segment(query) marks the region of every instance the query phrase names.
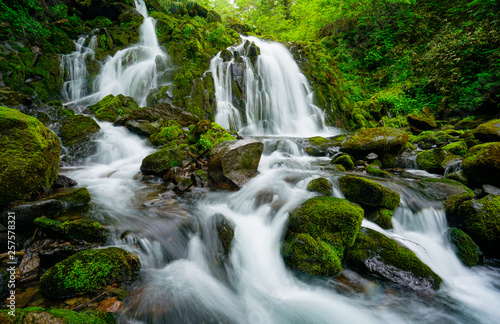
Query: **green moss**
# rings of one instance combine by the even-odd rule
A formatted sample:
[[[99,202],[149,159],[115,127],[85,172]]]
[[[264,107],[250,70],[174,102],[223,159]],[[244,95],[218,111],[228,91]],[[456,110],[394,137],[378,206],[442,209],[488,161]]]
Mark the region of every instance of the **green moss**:
[[[69,191],[57,194],[51,196],[46,199],[54,199],[58,200],[63,203],[66,209],[70,209],[80,207],[85,207],[89,205],[91,198],[89,191],[85,188],[80,188]]]
[[[40,290],[45,297],[53,299],[70,297],[82,293],[93,293],[106,286],[115,283],[122,283],[129,282],[137,278],[140,267],[140,263],[138,257],[122,249],[111,247],[111,248],[81,251],[63,261],[58,263],[46,271],[42,276],[40,280]]]
[[[326,138],[318,136],[310,138],[309,139],[310,144],[315,145],[315,146],[324,144],[328,143],[328,140]]]
[[[86,310],[78,312],[66,309],[31,307],[30,307],[21,309],[17,308],[15,311],[16,317],[8,315],[9,310],[0,310],[0,322],[7,324],[40,323],[37,319],[43,318],[51,323],[62,321],[67,324],[116,324],[116,317],[111,313],[106,313],[99,310]],[[50,314],[50,320],[46,315],[42,317],[37,317],[42,314]]]
[[[448,236],[459,259],[467,266],[471,267],[483,262],[483,254],[480,249],[478,245],[473,241],[471,237],[464,232],[458,229],[454,228],[448,230]]]
[[[308,191],[316,192],[321,194],[325,196],[329,196],[331,195],[332,185],[327,179],[323,178],[316,178],[318,179],[311,180],[308,185],[307,188]]]
[[[457,142],[451,143],[443,147],[443,149],[448,151],[454,154],[462,156],[466,153],[468,148],[466,142],[464,141],[459,141]]]
[[[192,130],[188,134],[188,138],[190,143],[195,143],[199,150],[203,151],[207,149],[210,149],[214,146],[222,142],[230,140],[235,140],[237,139],[221,126],[214,122],[210,122],[209,120],[202,120],[196,124]]]
[[[446,152],[441,148],[436,148],[421,152],[417,156],[417,163],[420,169],[425,170],[431,172],[438,172],[442,171],[441,165],[444,160],[446,156]]]
[[[379,128],[365,129],[353,135],[348,136],[342,144],[342,150],[359,158],[363,158],[368,154],[373,152],[379,155],[386,153],[398,154],[405,146],[406,142],[408,142],[408,134],[403,130],[386,127],[381,127]]]
[[[84,142],[89,140],[92,135],[98,132],[100,128],[96,121],[92,118],[88,116],[80,115],[76,115],[67,117],[63,121],[59,133],[62,142],[64,146],[71,146],[78,143]]]
[[[376,220],[374,222],[382,228],[385,229],[391,229],[392,227],[392,221],[393,211],[391,210],[385,209],[381,209],[377,211],[378,216]]]
[[[380,170],[380,168],[378,168],[372,165],[368,165],[365,169],[368,174],[375,176],[386,178],[390,178],[390,173],[386,171]]]
[[[116,96],[110,94],[102,99],[97,103],[88,107],[90,111],[94,113],[97,119],[103,121],[113,122],[120,116],[128,114],[131,110],[139,108],[137,104],[132,97],[127,97],[120,94]]]
[[[79,242],[84,241],[92,243],[101,243],[105,242],[109,235],[109,231],[103,227],[100,223],[84,219],[79,219],[72,221],[61,222],[44,217],[39,217],[33,222],[40,227],[50,236],[56,236],[61,237],[67,240],[75,241]]]
[[[496,142],[500,141],[500,119],[494,119],[496,120],[487,121],[489,122],[479,125],[474,131],[474,137],[484,142]]]
[[[37,198],[47,193],[56,179],[58,174],[60,150],[60,145],[57,136],[48,129],[35,118],[25,115],[18,111],[0,106],[0,157],[0,209],[15,200]]]
[[[489,184],[497,186],[500,186],[500,142],[493,142],[474,146],[467,152],[463,159],[462,166],[468,178],[470,183],[474,185]]]
[[[414,136],[411,140],[411,144],[412,143],[416,144],[425,143],[433,145],[437,143],[437,139],[434,132],[429,130],[430,131],[425,131],[421,132],[418,136]]]
[[[354,164],[350,156],[348,155],[342,155],[332,160],[331,163],[335,164],[339,164],[343,166],[346,170],[351,170],[354,168]]]
[[[142,162],[141,167],[141,172],[146,175],[156,175],[161,176],[165,174],[169,169],[173,167],[182,166],[185,157],[183,152],[176,147],[172,147],[176,144],[178,145],[178,141],[172,141],[170,145],[155,152],[145,157]]]
[[[160,132],[152,135],[150,137],[151,142],[155,145],[162,145],[173,140],[177,140],[183,133],[181,125],[175,121],[171,120],[166,122],[166,126],[161,129]]]
[[[372,209],[375,208],[383,208],[393,210],[399,205],[400,197],[398,193],[392,191],[373,181],[360,177],[347,175],[340,178],[339,179],[340,188],[348,200],[359,204],[364,208]]]

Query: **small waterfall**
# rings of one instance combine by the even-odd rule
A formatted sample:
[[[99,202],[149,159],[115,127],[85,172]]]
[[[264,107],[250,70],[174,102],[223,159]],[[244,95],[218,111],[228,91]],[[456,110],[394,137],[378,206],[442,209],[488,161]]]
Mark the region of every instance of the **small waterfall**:
[[[306,78],[301,72],[293,57],[286,47],[279,43],[265,41],[255,37],[242,37],[242,44],[228,48],[233,57],[226,63],[220,53],[212,60],[210,70],[213,76],[216,93],[217,109],[215,120],[224,127],[236,130],[243,134],[254,135],[264,135],[313,136],[333,132],[326,127],[323,112],[313,104],[313,93]],[[237,109],[234,103],[233,92],[233,80],[234,76],[241,80],[245,101],[244,114]],[[260,50],[260,54],[256,58],[256,45]]]
[[[65,81],[63,85],[62,95],[65,102],[76,100],[88,95],[87,83],[89,76],[87,69],[87,59],[94,59],[94,57],[97,41],[97,35],[89,37],[81,37],[75,42],[76,50],[70,54],[61,56],[61,70],[66,72]]]
[[[166,71],[170,61],[169,57],[166,53],[160,46],[156,35],[154,18],[149,17],[144,0],[134,0],[137,10],[143,15],[144,20],[140,28],[140,37],[138,43],[130,47],[120,50],[112,57],[108,57],[101,68],[101,70],[93,86],[93,93],[87,96],[81,92],[70,97],[68,104],[91,104],[95,103],[107,95],[111,94],[116,95],[121,94],[133,97],[140,106],[146,106],[146,98],[150,91],[167,83],[163,76]],[[87,75],[83,75],[83,78],[74,80],[83,80],[80,82],[85,82]]]

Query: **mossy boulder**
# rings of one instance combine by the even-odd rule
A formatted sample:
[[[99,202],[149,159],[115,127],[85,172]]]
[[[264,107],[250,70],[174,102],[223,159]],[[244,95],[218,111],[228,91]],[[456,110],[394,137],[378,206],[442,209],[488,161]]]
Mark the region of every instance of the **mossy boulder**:
[[[0,209],[4,208],[10,203],[16,200],[31,199],[42,196],[48,192],[57,178],[59,165],[60,147],[59,138],[35,118],[26,115],[16,110],[3,107],[0,108]]]
[[[216,145],[223,142],[237,139],[232,135],[225,129],[217,123],[206,120],[202,120],[194,125],[194,126],[188,135],[188,139],[191,144],[195,144],[197,148],[201,152],[208,149],[212,149]]]
[[[83,143],[89,141],[92,135],[96,133],[100,130],[100,126],[97,123],[92,117],[81,115],[75,115],[65,118],[61,123],[61,127],[59,131],[60,138],[64,146],[71,146]]]
[[[363,210],[359,206],[342,199],[331,197],[316,197],[308,200],[296,209],[290,213],[285,239],[281,249],[285,262],[289,267],[311,275],[322,276],[338,276],[342,269],[341,261],[345,250],[352,245],[360,228],[363,217]]]
[[[67,309],[50,308],[30,307],[21,309],[17,308],[15,311],[16,316],[12,316],[8,314],[9,310],[8,309],[0,311],[0,322],[6,324],[79,324],[83,323],[92,324],[116,324],[116,317],[111,313],[106,313],[99,310],[86,310],[77,312]]]
[[[50,236],[62,237],[64,239],[79,243],[79,242],[84,241],[91,243],[104,243],[110,235],[109,231],[103,227],[100,223],[86,219],[79,219],[71,221],[62,222],[43,217],[35,219],[34,223],[43,229]]]
[[[350,156],[344,154],[332,159],[331,163],[335,164],[339,164],[343,166],[346,170],[351,170],[354,168],[354,164]]]
[[[119,116],[122,116],[127,114],[134,110],[139,108],[137,104],[133,98],[125,96],[121,94],[115,96],[111,94],[106,96],[97,103],[88,107],[88,108],[95,116],[98,120],[102,121],[115,122]]]
[[[438,201],[446,201],[450,197],[457,195],[466,194],[473,197],[474,195],[473,191],[462,183],[450,179],[436,178],[427,178],[417,182],[417,184],[423,191],[427,195]]]
[[[240,188],[247,182],[257,174],[257,170],[264,147],[261,142],[254,139],[246,139],[244,140],[233,140],[225,141],[214,146],[211,150],[208,165],[208,172],[210,176],[215,183],[223,187],[228,186],[232,188]]]
[[[135,280],[138,276],[141,265],[138,257],[129,252],[119,248],[113,247],[109,248],[81,251],[48,269],[41,277],[40,282],[40,289],[45,298],[56,299],[71,297],[83,293],[93,293],[108,285],[127,283]]]
[[[467,143],[464,141],[459,141],[451,143],[450,143],[443,147],[443,149],[456,155],[463,156],[467,152],[468,148]]]
[[[339,179],[340,188],[348,200],[358,204],[368,210],[372,210],[381,208],[393,210],[399,205],[400,199],[400,195],[374,181],[363,178],[361,177],[348,175],[340,178]]]
[[[438,127],[434,119],[430,116],[421,116],[414,114],[409,114],[406,118],[410,127],[414,132],[419,133],[423,131],[430,130]]]
[[[437,173],[441,173],[443,172],[442,168],[442,164],[445,159],[447,155],[447,152],[441,148],[436,148],[420,152],[417,156],[417,163],[420,169],[430,172]]]
[[[330,147],[331,148],[340,146],[344,139],[345,139],[346,135],[341,135],[331,138],[326,138],[319,136],[313,137],[306,139],[303,143],[306,154],[313,156],[324,156],[328,155]]]
[[[227,257],[229,254],[232,241],[234,237],[234,225],[229,221],[222,215],[219,214],[215,216],[215,225],[219,239],[221,244],[219,247],[219,252],[223,255]]]
[[[385,171],[380,169],[380,167],[372,165],[368,165],[365,169],[366,172],[371,175],[384,178],[390,178],[391,176],[389,172]]]
[[[308,191],[320,193],[322,195],[326,196],[330,196],[332,192],[332,185],[330,181],[324,178],[316,178],[318,179],[311,180],[308,185],[307,188]]]
[[[370,229],[364,229],[357,236],[354,245],[347,250],[345,258],[346,264],[350,267],[366,273],[371,274],[413,289],[423,291],[439,289],[442,279],[417,257],[414,252],[382,234]]]
[[[500,119],[496,119],[480,125],[474,130],[474,137],[479,140],[483,142],[500,142]]]
[[[144,175],[151,175],[162,176],[166,174],[168,170],[174,167],[178,167],[183,165],[183,160],[185,159],[185,155],[178,147],[178,141],[174,141],[167,146],[145,157],[142,162],[140,169]]]
[[[53,199],[57,200],[62,203],[66,210],[69,210],[81,207],[87,207],[91,200],[91,196],[89,192],[86,188],[78,188],[73,190],[55,194],[46,199]]]
[[[168,103],[162,103],[154,106],[154,107],[132,110],[130,110],[127,114],[116,121],[114,125],[126,125],[126,121],[147,121],[151,123],[156,122],[160,120],[173,120],[180,124],[181,126],[185,127],[198,122],[199,118],[191,113],[184,111],[180,108],[175,106]]]
[[[174,140],[178,140],[183,134],[182,128],[180,124],[175,121],[170,120],[165,123],[165,126],[161,128],[159,132],[149,137],[151,141],[154,145],[162,145]]]
[[[464,157],[462,164],[465,174],[466,174],[471,185],[477,185],[488,184],[496,186],[500,186],[500,142],[493,142],[474,146],[469,150]]]
[[[345,140],[342,143],[342,150],[360,159],[364,158],[368,154],[372,152],[382,156],[385,153],[397,154],[403,149],[408,141],[408,134],[403,130],[387,127],[381,127],[379,128],[374,128],[366,129],[352,135],[347,136]]]
[[[471,237],[480,247],[485,253],[496,257],[500,257],[500,196],[496,195],[489,195],[481,199],[475,200],[470,200],[463,202],[458,210],[458,217],[460,229],[461,229]]]
[[[458,257],[464,265],[471,267],[479,264],[483,262],[483,254],[478,245],[473,241],[471,237],[461,230],[454,228],[448,230],[448,236]]]
[[[389,209],[382,208],[372,211],[368,211],[365,215],[365,219],[367,219],[373,222],[381,227],[381,228],[386,229],[391,229],[393,228],[392,223],[392,218],[394,211]]]
[[[417,144],[420,148],[425,149],[430,149],[433,145],[437,144],[438,141],[434,132],[432,131],[423,131],[417,136],[411,136],[410,140],[412,144]]]

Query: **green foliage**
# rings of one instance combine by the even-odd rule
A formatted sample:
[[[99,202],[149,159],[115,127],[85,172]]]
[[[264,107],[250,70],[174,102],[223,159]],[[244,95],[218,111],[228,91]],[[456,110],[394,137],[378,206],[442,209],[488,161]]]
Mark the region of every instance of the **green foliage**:
[[[0,322],[7,324],[21,324],[31,322],[35,319],[43,318],[45,321],[49,321],[54,323],[79,324],[116,324],[116,317],[111,313],[107,313],[97,310],[86,310],[79,312],[66,309],[31,307],[28,308],[16,309],[15,312],[16,316],[12,316],[8,314],[9,310],[7,309],[0,311]],[[48,318],[47,314],[56,319]]]

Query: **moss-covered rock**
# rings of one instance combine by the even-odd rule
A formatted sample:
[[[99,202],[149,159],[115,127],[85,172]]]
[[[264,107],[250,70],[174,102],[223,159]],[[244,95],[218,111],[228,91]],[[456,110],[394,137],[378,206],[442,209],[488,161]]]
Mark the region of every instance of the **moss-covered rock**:
[[[382,170],[377,166],[369,165],[365,168],[365,171],[369,174],[374,176],[386,178],[390,178],[391,176],[389,172]]]
[[[480,247],[484,252],[493,256],[498,257],[500,256],[500,196],[496,195],[489,195],[481,199],[475,200],[470,200],[463,202],[458,210],[459,219],[459,227],[472,238]]]
[[[42,276],[40,280],[40,290],[45,297],[52,299],[57,299],[70,297],[82,293],[90,293],[95,292],[107,285],[131,282],[137,278],[141,265],[138,257],[120,248],[112,247],[111,248],[82,251],[55,265],[47,270]]]
[[[394,211],[392,210],[382,208],[374,211],[368,212],[365,214],[365,218],[373,222],[381,227],[381,228],[386,229],[392,229],[392,218]]]
[[[178,140],[181,135],[184,135],[180,124],[172,120],[168,120],[158,133],[151,135],[150,138],[151,142],[155,145],[162,145],[174,140]]]
[[[442,164],[447,154],[442,148],[433,148],[435,149],[428,150],[421,152],[417,155],[417,163],[420,169],[430,172],[438,173],[442,172]]]
[[[500,142],[493,142],[474,146],[469,150],[464,157],[462,164],[464,171],[468,178],[470,185],[476,185],[489,184],[497,186],[500,186]]]
[[[139,108],[135,100],[131,97],[127,97],[121,94],[115,96],[110,94],[102,99],[97,103],[88,107],[89,111],[93,113],[97,119],[103,121],[113,122],[120,116],[126,115],[131,111]]]
[[[483,254],[480,249],[478,245],[473,241],[471,237],[464,232],[456,228],[448,229],[448,236],[459,259],[467,266],[471,267],[479,264],[483,262]]]
[[[411,288],[417,290],[439,289],[442,279],[426,265],[409,249],[400,245],[395,241],[377,232],[370,229],[364,229],[357,236],[354,244],[351,248],[347,250],[345,258],[347,264],[351,267],[359,270]]]
[[[382,156],[385,153],[389,153],[396,154],[402,150],[408,141],[408,135],[405,131],[398,129],[386,127],[366,129],[355,134],[347,136],[342,145],[342,150],[358,158],[362,159],[368,154],[372,152]]]
[[[308,139],[304,140],[303,144],[304,146],[304,150],[308,155],[315,156],[325,156],[329,154],[329,149],[335,147],[339,147],[347,135],[341,135],[331,138],[325,138],[320,136],[312,137]]]
[[[410,140],[412,144],[416,144],[423,149],[430,149],[433,145],[437,144],[438,141],[433,131],[424,131],[417,136],[412,136]]]
[[[72,221],[61,222],[44,217],[40,217],[35,219],[34,223],[41,228],[50,236],[61,237],[67,240],[70,240],[74,242],[79,242],[84,241],[92,243],[104,243],[110,235],[109,231],[103,227],[100,223],[86,219],[79,219]]]
[[[339,178],[340,187],[346,198],[350,201],[359,204],[364,208],[369,209],[374,209],[383,208],[393,210],[399,205],[400,197],[398,193],[392,191],[373,181],[361,177],[348,175]]]
[[[350,156],[345,154],[332,159],[331,163],[335,164],[339,164],[343,166],[346,170],[351,170],[354,168],[354,164]]]
[[[151,123],[157,122],[161,120],[168,121],[166,120],[171,120],[175,121],[184,127],[197,123],[200,119],[198,117],[188,112],[184,111],[180,108],[175,106],[168,103],[162,103],[151,107],[140,109],[133,110],[129,111],[126,115],[119,119],[115,124],[118,125],[126,125],[126,121],[147,121]]]
[[[106,313],[99,310],[86,310],[78,312],[67,309],[31,307],[20,309],[18,307],[15,311],[16,316],[12,316],[8,314],[9,310],[8,309],[0,311],[0,322],[6,324],[57,324],[80,324],[84,323],[91,324],[116,324],[116,317],[111,313]]]
[[[226,258],[229,254],[232,241],[234,237],[234,225],[230,222],[222,215],[215,215],[215,224],[217,232],[221,245],[219,248],[219,252],[221,252]]]
[[[446,175],[445,178],[457,181],[465,185],[469,184],[468,183],[468,179],[463,170],[459,170],[459,171],[452,172]]]
[[[308,191],[320,193],[322,195],[326,196],[330,196],[332,191],[332,185],[329,180],[328,180],[324,178],[316,178],[318,179],[311,180],[308,185],[307,188]]]
[[[92,118],[88,116],[80,115],[76,115],[65,118],[61,123],[61,127],[59,133],[63,146],[71,146],[85,142],[89,140],[91,136],[98,132],[100,128],[96,121]]]
[[[423,131],[429,130],[433,129],[437,127],[437,125],[434,119],[429,116],[419,116],[415,114],[409,114],[406,118],[410,127],[414,132],[419,133]]]
[[[207,120],[202,120],[194,125],[194,126],[188,135],[189,142],[196,145],[196,146],[201,152],[208,149],[212,149],[216,145],[223,142],[237,139],[228,132],[228,131],[218,124],[214,122]]]
[[[480,125],[474,130],[474,137],[479,140],[483,142],[500,142],[500,119],[496,119]]]
[[[358,206],[342,199],[331,197],[316,197],[308,200],[299,207],[290,213],[289,221],[282,250],[285,262],[290,268],[298,270],[308,274],[322,276],[338,276],[342,270],[341,261],[345,250],[352,245],[361,225],[363,217],[363,210]]]
[[[87,207],[91,200],[91,196],[89,192],[86,188],[78,188],[73,190],[56,194],[49,197],[46,199],[54,199],[59,201],[62,203],[66,210],[82,207]]]
[[[453,154],[462,156],[466,153],[468,149],[467,144],[465,141],[459,141],[451,143],[443,147],[443,149]]]
[[[23,114],[16,110],[3,107],[0,108],[0,209],[15,200],[30,199],[46,194],[52,186],[57,177],[59,165],[60,144],[56,135],[48,129],[35,118]]]
[[[140,169],[143,174],[147,175],[151,175],[162,176],[167,173],[168,170],[174,167],[182,166],[185,158],[185,154],[178,148],[178,141],[174,141],[167,146],[145,157],[142,162]]]

